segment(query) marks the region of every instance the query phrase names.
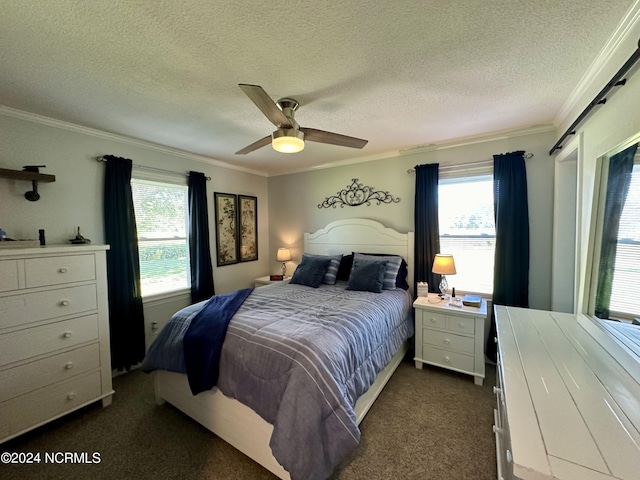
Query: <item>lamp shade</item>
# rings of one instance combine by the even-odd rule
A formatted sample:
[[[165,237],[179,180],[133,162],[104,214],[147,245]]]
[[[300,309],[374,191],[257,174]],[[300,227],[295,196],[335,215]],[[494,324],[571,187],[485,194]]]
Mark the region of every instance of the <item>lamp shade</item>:
[[[289,261],[291,260],[291,256],[289,248],[279,248],[277,251],[277,261],[284,262]]]
[[[456,274],[456,269],[454,261],[453,255],[449,254],[436,254],[433,264],[432,268],[432,272],[437,274],[444,275],[451,275]]]
[[[298,130],[292,129],[279,129],[272,133],[272,146],[274,150],[283,153],[296,153],[302,151],[304,148],[304,133]]]

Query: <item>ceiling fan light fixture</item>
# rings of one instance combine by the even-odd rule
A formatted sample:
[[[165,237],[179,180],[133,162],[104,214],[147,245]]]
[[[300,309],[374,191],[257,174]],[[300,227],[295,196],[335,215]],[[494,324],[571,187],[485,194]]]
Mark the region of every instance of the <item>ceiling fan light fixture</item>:
[[[304,148],[304,132],[294,129],[282,129],[280,128],[272,133],[272,146],[274,150],[283,153],[296,153],[302,151]]]

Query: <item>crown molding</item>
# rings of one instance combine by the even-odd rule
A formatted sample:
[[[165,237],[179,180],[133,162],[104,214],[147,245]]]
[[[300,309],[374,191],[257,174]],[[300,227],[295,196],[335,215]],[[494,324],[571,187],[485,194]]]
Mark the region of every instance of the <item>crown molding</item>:
[[[386,160],[396,158],[400,155],[416,154],[488,142],[547,132],[557,130],[554,125],[548,124],[546,125],[537,125],[521,129],[507,130],[480,135],[465,137],[437,144],[420,145],[382,153],[365,157],[349,159],[338,162],[330,163],[273,174],[268,176],[279,176],[331,168],[369,162],[379,160]]]
[[[602,49],[598,54],[581,79],[558,112],[553,121],[554,125],[559,126],[563,124],[567,119],[568,115],[579,105],[586,102],[581,102],[589,89],[602,72],[607,67],[609,60],[616,51],[625,43],[640,24],[640,0],[636,0]],[[597,90],[600,91],[604,85],[600,85]],[[593,99],[588,98],[586,104]],[[635,37],[633,43],[636,44]]]
[[[16,118],[27,121],[96,137],[108,140],[144,148],[179,157],[215,166],[260,176],[265,177],[269,176],[263,172],[229,164],[212,158],[168,147],[155,143],[126,136],[79,125],[64,121],[0,105],[0,115]]]

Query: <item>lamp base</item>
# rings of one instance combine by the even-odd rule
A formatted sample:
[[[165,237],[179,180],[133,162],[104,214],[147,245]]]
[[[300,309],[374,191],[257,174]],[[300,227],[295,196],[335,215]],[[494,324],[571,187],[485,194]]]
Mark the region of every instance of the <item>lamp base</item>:
[[[283,279],[286,275],[286,263],[284,262],[282,262],[282,270],[281,268]]]

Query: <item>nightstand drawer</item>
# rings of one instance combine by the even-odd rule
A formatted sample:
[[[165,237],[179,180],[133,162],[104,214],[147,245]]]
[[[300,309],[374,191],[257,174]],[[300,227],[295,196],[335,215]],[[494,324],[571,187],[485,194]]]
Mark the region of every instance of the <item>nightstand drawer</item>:
[[[466,372],[474,372],[474,356],[466,355],[435,348],[427,345],[423,345],[422,350],[422,358],[427,362]]]
[[[458,335],[450,333],[433,330],[423,329],[423,343],[428,344],[448,350],[453,350],[466,353],[473,355],[474,353],[474,338],[472,337]]]
[[[430,327],[434,328],[447,329],[447,316],[443,314],[433,312],[424,310],[421,310],[422,316],[422,323],[423,327]]]
[[[4,260],[0,262],[0,292],[16,290],[20,287],[19,272],[20,265],[18,261],[14,260]]]
[[[473,335],[475,332],[475,319],[473,318],[454,316],[448,316],[448,329],[455,332],[464,333]]]

